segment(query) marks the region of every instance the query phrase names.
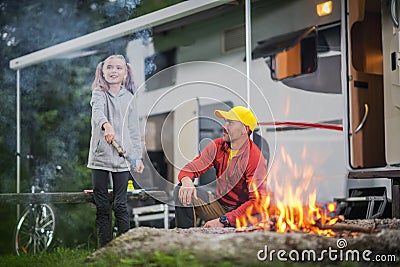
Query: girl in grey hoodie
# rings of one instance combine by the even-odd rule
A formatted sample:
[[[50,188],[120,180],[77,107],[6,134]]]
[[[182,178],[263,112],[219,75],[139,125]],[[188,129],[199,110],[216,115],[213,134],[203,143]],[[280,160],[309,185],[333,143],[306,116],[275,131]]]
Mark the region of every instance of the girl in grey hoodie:
[[[113,188],[113,208],[119,235],[126,232],[130,229],[129,215],[127,207],[127,185],[130,174],[129,164],[125,158],[120,156],[117,151],[111,144],[114,141],[122,145],[130,159],[132,159],[134,168],[139,173],[143,172],[142,151],[138,117],[133,104],[133,98],[135,91],[132,68],[122,55],[111,55],[98,64],[94,80],[91,87],[92,95],[90,103],[92,108],[91,131],[91,138],[88,162],[88,166],[92,171],[92,179],[94,199],[96,206],[96,223],[98,231],[99,246],[105,246],[112,238],[112,216],[108,193],[108,181],[111,173]]]

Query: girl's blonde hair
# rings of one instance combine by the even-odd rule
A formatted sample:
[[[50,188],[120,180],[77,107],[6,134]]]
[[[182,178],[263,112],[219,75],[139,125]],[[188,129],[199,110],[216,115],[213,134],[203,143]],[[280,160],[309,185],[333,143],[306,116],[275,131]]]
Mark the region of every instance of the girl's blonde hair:
[[[134,81],[133,70],[133,69],[130,63],[127,63],[125,57],[122,55],[111,55],[108,57],[103,61],[102,61],[98,64],[96,69],[94,81],[93,81],[91,86],[91,90],[93,90],[97,88],[101,89],[102,91],[106,91],[110,89],[108,82],[107,82],[103,76],[103,66],[105,61],[112,58],[118,58],[123,60],[125,64],[127,71],[127,76],[125,80],[124,78],[123,84],[125,88],[133,94],[135,93],[136,89]]]

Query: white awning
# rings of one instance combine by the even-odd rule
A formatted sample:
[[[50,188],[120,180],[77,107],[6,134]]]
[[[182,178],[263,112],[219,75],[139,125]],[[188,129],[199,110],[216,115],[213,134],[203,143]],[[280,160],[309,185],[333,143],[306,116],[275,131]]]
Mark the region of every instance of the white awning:
[[[10,61],[10,69],[20,69],[48,60],[70,52],[86,48],[115,39],[121,37],[128,35],[136,31],[159,25],[218,6],[233,1],[231,0],[188,0],[160,10],[114,25],[62,43],[37,51],[15,59]]]

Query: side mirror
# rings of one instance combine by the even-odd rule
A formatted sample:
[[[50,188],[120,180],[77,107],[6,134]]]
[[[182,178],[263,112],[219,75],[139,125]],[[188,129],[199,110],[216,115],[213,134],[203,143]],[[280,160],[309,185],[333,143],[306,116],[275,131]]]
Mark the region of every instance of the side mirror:
[[[312,36],[308,36],[292,47],[282,52],[280,52],[271,56],[270,64],[271,74],[271,78],[279,81],[287,78],[310,73],[314,72],[317,68],[317,37],[314,33]]]

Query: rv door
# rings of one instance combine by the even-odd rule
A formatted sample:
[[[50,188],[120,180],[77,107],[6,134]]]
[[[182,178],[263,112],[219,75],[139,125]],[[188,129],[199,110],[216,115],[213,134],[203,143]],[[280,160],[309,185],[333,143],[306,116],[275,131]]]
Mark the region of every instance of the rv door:
[[[349,146],[349,159],[350,167],[354,169],[383,167],[386,166],[385,151],[384,101],[383,87],[383,60],[382,37],[381,8],[381,0],[352,0],[347,2],[348,14],[347,34],[348,36],[348,71],[349,75],[348,84],[348,98],[346,99],[348,106],[349,126],[348,130]]]
[[[400,14],[396,9],[390,9],[387,7],[382,10],[383,40],[384,62],[384,76],[385,126],[386,150],[386,159],[388,164],[392,166],[400,167],[400,85],[400,30],[398,26],[398,18],[394,13]],[[400,9],[399,4],[394,8]],[[396,1],[392,1],[393,5]],[[396,18],[393,21],[392,18]]]

